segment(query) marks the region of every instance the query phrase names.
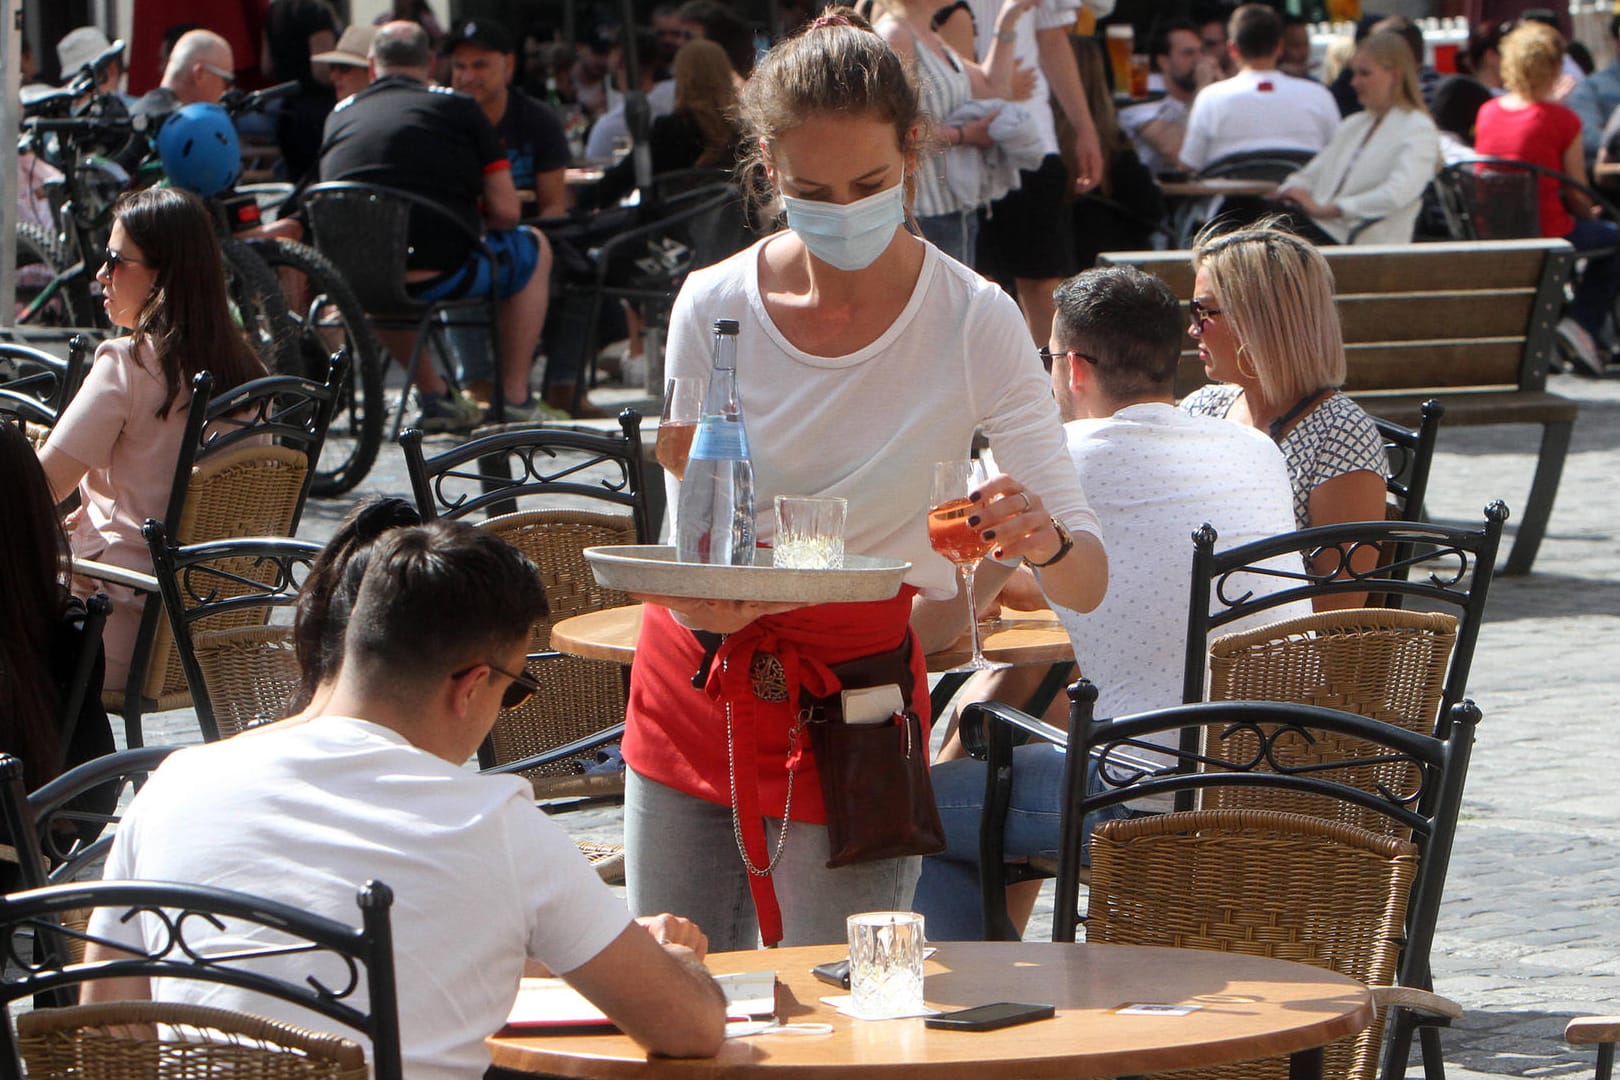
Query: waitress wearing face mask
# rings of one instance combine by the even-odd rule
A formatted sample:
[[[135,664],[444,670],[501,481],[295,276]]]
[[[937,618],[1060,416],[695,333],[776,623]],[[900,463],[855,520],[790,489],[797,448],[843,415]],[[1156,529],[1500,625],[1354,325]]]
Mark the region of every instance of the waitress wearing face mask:
[[[1032,561],[1053,601],[1084,612],[1096,606],[1106,589],[1106,562],[1097,527],[1070,461],[1048,383],[1017,307],[1005,294],[905,230],[908,183],[923,134],[915,88],[895,53],[855,14],[836,8],[769,52],[748,83],[741,103],[759,192],[781,203],[787,227],[732,258],[690,276],[674,306],[667,363],[669,375],[707,375],[714,319],[739,321],[737,372],[748,423],[758,507],[770,507],[776,494],[840,496],[848,500],[846,548],[850,553],[906,559],[913,564],[899,596],[892,601],[782,609],[720,600],[648,604],[634,666],[624,742],[628,892],[635,912],[678,911],[701,924],[715,950],[842,941],[848,913],[909,907],[921,859],[907,856],[827,869],[828,843],[818,774],[808,738],[794,739],[798,690],[827,694],[827,668],[858,659],[888,666],[928,723],[924,651],[909,623],[915,599],[948,600],[958,590],[954,568],[929,547],[925,523],[933,462],[967,459],[974,430],[982,425],[1005,472],[979,491],[979,524],[1004,559]],[[767,511],[756,526],[768,542],[775,523]],[[787,693],[771,688],[771,672],[786,676]]]

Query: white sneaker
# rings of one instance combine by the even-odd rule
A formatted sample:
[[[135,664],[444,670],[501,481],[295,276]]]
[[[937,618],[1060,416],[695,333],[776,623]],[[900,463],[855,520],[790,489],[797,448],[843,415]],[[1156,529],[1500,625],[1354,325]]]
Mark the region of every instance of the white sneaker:
[[[1565,316],[1557,325],[1556,333],[1563,352],[1577,371],[1594,376],[1602,376],[1605,372],[1605,365],[1599,354],[1598,346],[1588,331],[1573,319]]]

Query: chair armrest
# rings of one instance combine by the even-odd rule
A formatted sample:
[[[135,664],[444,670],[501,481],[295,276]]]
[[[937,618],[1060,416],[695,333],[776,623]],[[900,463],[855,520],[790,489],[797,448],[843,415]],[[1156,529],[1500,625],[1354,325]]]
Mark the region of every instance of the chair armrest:
[[[621,722],[610,727],[555,748],[529,757],[480,770],[483,775],[495,775],[516,773],[576,757],[585,752],[621,739],[626,726]]]
[[[1370,988],[1376,1008],[1383,1009],[1398,1007],[1408,1009],[1434,1019],[1447,1021],[1462,1019],[1463,1008],[1455,1002],[1432,992],[1413,987],[1397,986],[1379,986]]]
[[[1602,1044],[1620,1042],[1620,1016],[1586,1016],[1573,1018],[1567,1025],[1565,1031],[1565,1040],[1572,1045]]]
[[[126,586],[141,592],[157,593],[159,589],[158,581],[153,575],[91,560],[74,557],[72,561],[72,570],[74,574]]]
[[[989,745],[993,740],[983,722],[984,718],[994,720],[1060,746],[1067,746],[1067,733],[1010,705],[990,701],[971,703],[962,710],[958,732],[964,747],[975,759],[986,760],[989,755]]]

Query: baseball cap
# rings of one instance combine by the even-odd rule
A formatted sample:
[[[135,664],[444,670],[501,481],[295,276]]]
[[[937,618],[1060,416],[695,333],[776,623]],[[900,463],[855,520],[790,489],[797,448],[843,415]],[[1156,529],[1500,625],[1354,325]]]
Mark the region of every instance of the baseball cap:
[[[369,49],[376,30],[371,26],[351,25],[343,31],[333,50],[315,54],[310,57],[312,62],[316,62],[349,66],[368,66]]]
[[[93,26],[83,26],[71,31],[57,42],[56,51],[62,78],[68,79],[110,47],[110,42],[101,30]]]
[[[479,17],[464,21],[445,37],[440,51],[448,56],[459,44],[471,44],[477,47],[505,54],[512,54],[515,50],[511,36],[504,26],[495,20]]]

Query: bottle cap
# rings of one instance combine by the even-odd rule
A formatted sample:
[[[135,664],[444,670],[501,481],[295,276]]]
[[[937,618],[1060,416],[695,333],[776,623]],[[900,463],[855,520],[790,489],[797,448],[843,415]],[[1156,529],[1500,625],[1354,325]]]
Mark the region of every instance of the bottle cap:
[[[713,325],[713,329],[714,333],[722,335],[737,335],[739,332],[739,321],[732,319],[717,319]]]

